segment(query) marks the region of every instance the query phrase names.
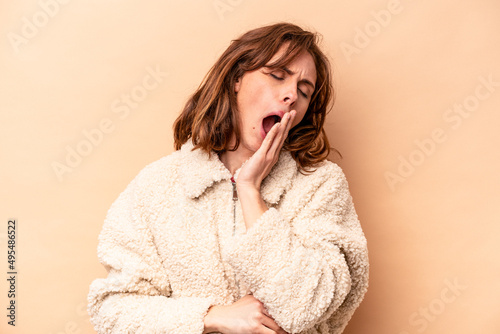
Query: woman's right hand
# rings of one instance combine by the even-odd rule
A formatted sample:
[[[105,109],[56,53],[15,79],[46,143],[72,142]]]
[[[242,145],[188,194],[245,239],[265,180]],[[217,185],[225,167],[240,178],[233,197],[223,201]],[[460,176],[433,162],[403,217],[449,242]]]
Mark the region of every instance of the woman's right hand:
[[[245,334],[250,333],[275,334],[289,334],[279,327],[267,311],[262,303],[252,295],[247,295],[230,305],[216,305],[211,307],[204,319],[205,325],[205,329],[203,333],[219,332],[225,334]]]

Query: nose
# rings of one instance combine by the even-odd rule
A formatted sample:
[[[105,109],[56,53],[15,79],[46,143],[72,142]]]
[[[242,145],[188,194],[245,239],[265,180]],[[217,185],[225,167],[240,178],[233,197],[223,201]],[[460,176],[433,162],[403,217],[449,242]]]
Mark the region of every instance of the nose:
[[[293,106],[295,102],[297,99],[297,90],[295,86],[293,85],[288,85],[284,88],[282,101],[291,106]]]

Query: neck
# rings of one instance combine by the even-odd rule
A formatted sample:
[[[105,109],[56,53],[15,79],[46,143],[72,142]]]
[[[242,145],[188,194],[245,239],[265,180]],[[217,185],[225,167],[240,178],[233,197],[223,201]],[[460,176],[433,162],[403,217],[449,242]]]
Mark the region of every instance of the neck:
[[[221,161],[230,172],[233,176],[237,169],[241,167],[243,163],[249,159],[254,153],[249,151],[244,148],[241,142],[238,148],[236,151],[231,151],[227,150],[219,155]],[[234,141],[233,141],[229,147],[234,147]]]
[[[226,151],[222,153],[221,153],[219,157],[221,161],[230,172],[232,176],[233,175],[234,175],[237,169],[241,167],[242,165],[250,156],[244,155],[240,153],[238,148],[238,150],[234,151]]]

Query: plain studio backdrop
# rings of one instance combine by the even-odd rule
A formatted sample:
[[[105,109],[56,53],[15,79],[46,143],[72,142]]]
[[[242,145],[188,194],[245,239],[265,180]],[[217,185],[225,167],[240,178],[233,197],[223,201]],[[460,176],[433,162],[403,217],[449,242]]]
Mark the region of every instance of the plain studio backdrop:
[[[339,1],[251,0],[141,1],[24,0],[0,3],[0,258],[3,272],[0,287],[0,333],[94,333],[85,306],[90,281],[107,274],[97,259],[97,237],[110,204],[144,166],[173,151],[172,125],[187,99],[231,40],[252,28],[285,20],[323,34],[322,47],[333,62],[337,101],[325,125],[332,146],[340,150],[344,158],[331,156],[344,170],[370,250],[370,285],[367,295],[344,332],[350,334],[443,334],[500,333],[500,239],[499,125],[500,85],[500,4],[494,0],[436,1],[386,0]],[[9,326],[8,246],[7,220],[16,218],[16,327]]]

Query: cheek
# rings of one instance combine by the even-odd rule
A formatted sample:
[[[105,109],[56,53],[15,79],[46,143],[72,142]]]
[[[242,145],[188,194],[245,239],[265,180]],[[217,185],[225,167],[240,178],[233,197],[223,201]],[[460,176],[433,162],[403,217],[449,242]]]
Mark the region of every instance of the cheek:
[[[304,114],[300,113],[302,114],[297,113],[295,118],[292,124],[292,125],[291,129],[292,128],[296,126],[302,121]]]
[[[294,127],[300,123],[304,117],[307,111],[307,108],[308,106],[305,107],[296,109],[297,113],[294,120],[292,124],[292,127]],[[298,109],[300,110],[297,110]]]
[[[263,87],[255,82],[251,82],[246,85],[243,90],[242,88],[237,96],[237,101],[239,106],[244,107],[250,109],[259,108],[260,104],[266,100],[266,94],[270,93]]]

